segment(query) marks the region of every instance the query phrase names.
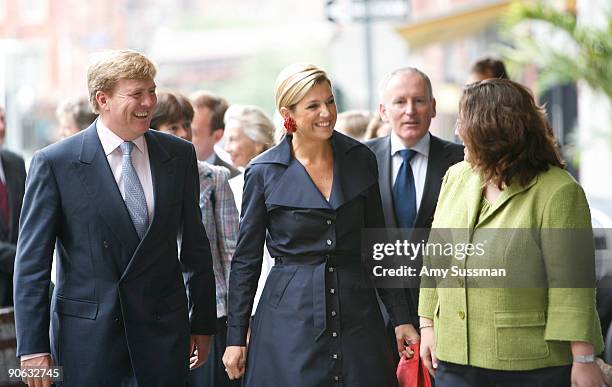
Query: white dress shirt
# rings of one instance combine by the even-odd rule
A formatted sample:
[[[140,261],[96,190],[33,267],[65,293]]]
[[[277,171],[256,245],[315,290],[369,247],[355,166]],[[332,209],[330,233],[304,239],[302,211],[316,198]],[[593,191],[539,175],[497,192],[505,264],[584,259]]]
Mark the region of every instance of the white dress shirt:
[[[135,146],[132,150],[132,163],[141,183],[144,192],[148,210],[149,222],[153,221],[154,209],[154,194],[150,164],[147,144],[143,135],[132,141]],[[120,146],[124,141],[104,124],[100,118],[96,122],[96,130],[110,167],[114,177],[122,196],[125,201],[125,194],[122,175],[122,161],[123,155]]]
[[[428,133],[413,146],[409,148],[417,152],[410,161],[410,164],[414,175],[416,196],[416,209],[418,213],[423,194],[427,171],[428,158],[430,145],[430,134]],[[399,137],[392,129],[390,136],[391,146],[392,176],[394,185],[400,168],[403,161],[403,159],[399,153],[400,150],[407,149]]]

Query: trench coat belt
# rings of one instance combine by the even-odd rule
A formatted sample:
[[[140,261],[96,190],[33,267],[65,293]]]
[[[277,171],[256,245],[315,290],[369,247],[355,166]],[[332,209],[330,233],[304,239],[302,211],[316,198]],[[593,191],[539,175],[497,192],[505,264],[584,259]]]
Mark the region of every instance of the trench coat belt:
[[[312,265],[316,266],[313,274],[313,319],[315,329],[319,332],[316,337],[315,341],[318,341],[323,335],[327,329],[326,306],[326,290],[325,275],[327,267],[345,267],[350,266],[355,267],[363,265],[360,259],[355,259],[355,255],[324,254],[326,255],[309,256],[305,255],[297,255],[281,257],[275,257],[275,264],[290,265]]]

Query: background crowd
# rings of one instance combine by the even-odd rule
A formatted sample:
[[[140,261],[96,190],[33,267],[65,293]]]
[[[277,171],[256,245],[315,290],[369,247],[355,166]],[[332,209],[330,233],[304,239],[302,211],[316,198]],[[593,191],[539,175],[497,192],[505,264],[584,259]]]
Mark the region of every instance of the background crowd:
[[[102,237],[102,255],[120,255],[106,229],[78,230],[84,224],[73,215],[85,207],[79,200],[64,203],[75,195],[78,178],[67,166],[77,147],[84,146],[78,160],[95,164],[100,160],[91,139],[97,132],[120,190],[139,239],[125,241],[135,248],[127,255],[170,253],[176,239],[190,299],[190,313],[204,309],[191,327],[189,386],[260,385],[396,385],[395,368],[400,357],[421,356],[440,386],[498,385],[512,371],[511,385],[570,386],[601,386],[605,380],[591,357],[604,349],[593,289],[567,294],[470,294],[506,310],[539,310],[532,315],[505,316],[517,326],[542,326],[542,332],[531,333],[526,343],[521,330],[506,338],[508,347],[523,343],[507,357],[494,355],[495,328],[456,291],[379,288],[376,293],[359,265],[359,231],[365,227],[411,228],[508,226],[502,206],[514,220],[509,227],[590,227],[588,206],[580,186],[567,174],[547,120],[527,89],[508,79],[503,63],[490,57],[475,63],[461,101],[460,115],[455,129],[457,143],[442,140],[429,132],[431,122],[436,116],[436,102],[430,79],[423,71],[408,66],[387,74],[380,84],[378,112],[353,110],[337,113],[331,81],[322,69],[303,64],[286,67],[277,80],[275,120],[255,105],[233,104],[208,91],[200,90],[187,97],[175,91],[155,91],[153,67],[143,73],[96,74],[134,83],[116,82],[110,88],[90,86],[90,97],[64,101],[56,110],[62,139],[33,159],[24,201],[25,171],[23,159],[5,149],[1,155],[0,211],[5,232],[2,259],[6,280],[0,292],[4,305],[12,305],[11,282],[15,265],[15,300],[24,301],[36,293],[39,301],[17,305],[18,351],[22,362],[60,356],[57,350],[31,338],[30,320],[44,303],[36,282],[44,284],[43,256],[55,243],[54,307],[58,314],[96,320],[96,315],[118,315],[116,300],[92,309],[83,300],[66,298],[62,291],[81,293],[71,276],[74,257],[81,253],[78,238]],[[129,154],[143,154],[152,167],[158,163],[155,146],[138,143],[149,128],[184,139],[193,145],[193,166],[189,157],[167,171],[175,176],[176,187],[164,187],[170,206],[184,214],[192,210],[195,191],[202,221],[189,218],[176,225],[159,200],[150,196],[166,175],[141,176],[140,156],[134,156],[132,170],[125,166]],[[128,356],[134,344],[117,339],[116,331],[108,351],[116,350],[122,363],[106,380],[122,385],[168,385]],[[146,110],[125,111],[151,119],[139,135],[119,133],[109,123],[124,123],[129,133],[135,117],[121,117],[120,90],[128,98],[136,98]],[[198,297],[211,296],[211,289],[188,288],[205,277],[208,269],[215,279],[215,306],[199,307]],[[99,133],[108,128],[132,146],[113,156]],[[573,312],[574,325],[566,329],[539,316],[556,310]],[[204,251],[196,234],[201,225],[208,240],[210,268],[195,264],[195,253]],[[113,297],[112,280],[82,267],[82,271],[103,282],[96,297]],[[181,297],[145,284],[139,296],[153,294],[172,304]],[[184,142],[150,134],[171,152],[188,152]],[[68,370],[66,376],[85,381],[101,372],[93,368],[78,375]],[[122,310],[117,322],[122,328],[139,319]],[[21,231],[26,233],[17,249],[17,232],[22,202],[25,206]],[[144,269],[124,257],[119,272]],[[456,343],[457,332],[480,339]],[[477,202],[474,209],[456,205],[463,192],[465,203]],[[143,221],[157,240],[138,227]],[[52,340],[61,340],[67,333],[55,331]],[[152,67],[147,59],[126,57]],[[563,321],[568,316],[560,313],[549,317]],[[467,180],[475,182],[473,193],[466,188]],[[545,352],[529,353],[543,343]],[[520,303],[521,297],[534,301],[530,306]],[[198,176],[198,184],[189,181],[191,172]],[[141,182],[127,189],[133,176]],[[545,207],[553,194],[555,208]],[[410,345],[422,342],[420,354]],[[92,328],[73,323],[76,331]],[[160,269],[173,273],[178,268],[167,266]],[[226,161],[219,155],[221,148],[229,157]],[[143,211],[132,210],[130,199]],[[64,351],[64,359],[78,355]],[[155,281],[169,273],[157,272]],[[529,188],[529,195],[515,196]],[[535,153],[522,156],[526,148]],[[42,262],[33,263],[38,253]]]

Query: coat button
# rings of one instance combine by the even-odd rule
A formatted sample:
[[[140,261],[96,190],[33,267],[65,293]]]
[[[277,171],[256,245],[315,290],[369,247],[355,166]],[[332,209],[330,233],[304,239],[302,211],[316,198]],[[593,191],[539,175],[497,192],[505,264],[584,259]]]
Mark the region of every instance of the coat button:
[[[329,247],[330,244],[331,246],[333,242],[332,242],[329,238],[326,242]]]
[[[332,273],[332,271],[333,273],[335,269],[333,268],[335,267],[328,267],[328,272]]]
[[[338,377],[340,376],[334,376],[334,381],[337,382],[338,382],[340,378]]]
[[[337,337],[338,336],[337,332],[333,331],[335,332],[332,332],[332,337]]]
[[[464,320],[465,318],[465,313],[462,311],[458,311],[458,315],[461,320]]]
[[[326,221],[327,225],[331,225],[332,224],[332,220],[329,219]]]
[[[334,310],[331,311],[331,316],[334,317],[337,315],[336,311]]]
[[[338,359],[338,354],[333,354],[332,357],[334,359]]]
[[[103,246],[106,250],[109,246],[109,243],[105,240],[103,242]]]
[[[335,289],[333,288],[330,289],[330,294],[335,294]]]

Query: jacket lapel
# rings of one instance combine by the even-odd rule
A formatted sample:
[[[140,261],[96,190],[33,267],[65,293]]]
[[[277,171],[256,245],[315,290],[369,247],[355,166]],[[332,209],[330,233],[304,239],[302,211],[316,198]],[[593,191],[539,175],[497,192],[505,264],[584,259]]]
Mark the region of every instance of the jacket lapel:
[[[443,147],[439,140],[434,136],[430,134],[430,146],[425,180],[423,194],[414,226],[416,228],[423,228],[428,227],[431,223],[428,218],[433,217],[433,213],[436,206],[440,191],[442,181],[446,172],[448,153],[444,153]]]
[[[362,159],[364,155],[363,152],[355,152],[356,148],[365,146],[357,142],[342,134],[334,131],[332,138],[332,144],[334,151],[334,180],[330,202],[331,206],[336,210],[368,189],[377,182],[376,176],[367,169],[367,163]]]
[[[291,144],[292,136],[287,136],[281,143],[253,161],[252,164],[263,163],[273,163],[284,165],[286,169],[276,184],[275,188],[266,199],[267,207],[284,206],[298,208],[321,209],[332,209],[336,210],[345,203],[351,200],[376,182],[375,176],[366,170],[354,167],[360,162],[351,152],[354,147],[363,145],[352,140],[347,140],[346,136],[334,131],[331,140],[334,153],[334,179],[329,203],[323,196],[317,188],[302,164],[291,155]]]
[[[492,205],[491,209],[485,214],[485,216],[478,220],[478,223],[474,226],[477,227],[483,223],[493,216],[513,197],[527,190],[537,182],[538,177],[536,175],[526,186],[522,186],[516,182],[513,182],[501,192],[500,196],[497,199]]]
[[[90,201],[96,206],[101,217],[116,237],[123,245],[125,250],[131,252],[136,250],[139,240],[124,202],[107,160],[97,134],[95,122],[84,131],[83,140],[78,162],[76,162],[76,169],[86,191],[90,197]]]
[[[397,222],[394,208],[392,192],[392,180],[391,157],[391,145],[390,136],[387,136],[379,141],[373,149],[376,155],[378,162],[378,166],[381,198],[383,205],[383,210],[387,227],[392,228],[397,228]]]
[[[276,147],[271,149],[268,155],[254,163],[265,162],[272,162],[286,166],[286,169],[278,181],[276,187],[266,199],[267,207],[282,206],[297,208],[322,209],[329,209],[330,205],[323,197],[314,184],[303,165],[295,158],[291,155],[291,144],[292,136],[286,136],[284,140]]]
[[[147,232],[135,251],[121,279],[123,281],[127,274],[133,275],[138,272],[149,266],[154,261],[148,260],[141,262],[144,255],[139,253],[145,251],[150,243],[164,239],[165,235],[165,219],[169,216],[177,216],[169,213],[167,204],[172,202],[174,196],[176,159],[172,158],[156,137],[156,133],[150,130],[144,134],[147,144],[154,194],[154,214]]]

